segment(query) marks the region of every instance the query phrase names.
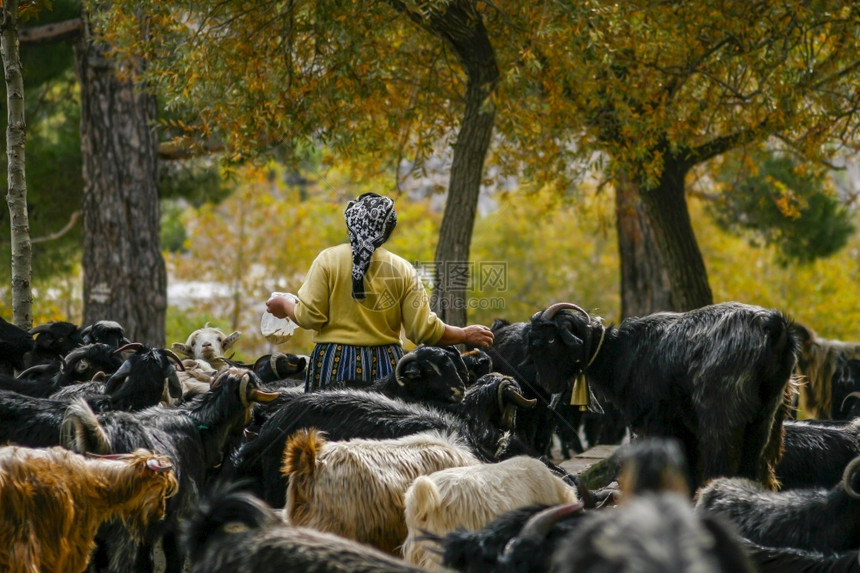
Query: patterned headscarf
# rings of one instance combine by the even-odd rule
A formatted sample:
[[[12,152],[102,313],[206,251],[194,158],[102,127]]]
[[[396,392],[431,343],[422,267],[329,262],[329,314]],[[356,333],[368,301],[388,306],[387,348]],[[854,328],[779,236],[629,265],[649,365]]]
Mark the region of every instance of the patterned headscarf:
[[[349,237],[352,248],[353,265],[352,270],[352,297],[356,300],[362,300],[367,297],[364,285],[364,276],[369,267],[374,251],[386,241],[397,224],[397,217],[394,208],[394,202],[389,198],[373,193],[365,193],[349,203],[344,212]]]

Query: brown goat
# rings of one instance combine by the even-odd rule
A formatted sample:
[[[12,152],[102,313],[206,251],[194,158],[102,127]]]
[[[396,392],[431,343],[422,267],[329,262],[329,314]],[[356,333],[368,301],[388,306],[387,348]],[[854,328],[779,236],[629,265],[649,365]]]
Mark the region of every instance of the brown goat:
[[[121,519],[130,530],[140,534],[149,521],[162,518],[165,510],[165,499],[177,491],[177,481],[168,459],[141,449],[129,454],[95,458],[83,456],[61,447],[41,449],[7,446],[0,449],[0,570],[13,573],[80,572],[86,568],[95,544],[94,538],[101,523],[110,519]]]

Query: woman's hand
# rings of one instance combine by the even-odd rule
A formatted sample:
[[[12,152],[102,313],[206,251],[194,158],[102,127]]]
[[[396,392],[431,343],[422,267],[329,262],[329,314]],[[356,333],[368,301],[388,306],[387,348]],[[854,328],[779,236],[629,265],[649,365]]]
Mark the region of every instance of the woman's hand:
[[[293,304],[291,300],[284,296],[273,296],[267,300],[266,305],[267,311],[274,315],[276,317],[282,319],[288,317],[288,306]]]
[[[487,327],[483,325],[470,325],[463,328],[463,343],[469,346],[480,348],[487,348],[492,345],[494,338],[492,331]]]

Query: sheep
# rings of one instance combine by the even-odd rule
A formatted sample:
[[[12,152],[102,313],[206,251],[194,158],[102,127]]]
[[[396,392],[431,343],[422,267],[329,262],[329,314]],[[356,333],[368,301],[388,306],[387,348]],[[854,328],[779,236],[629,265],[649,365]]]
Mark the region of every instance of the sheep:
[[[76,401],[67,410],[60,426],[61,444],[77,452],[121,453],[146,448],[168,457],[174,465],[179,483],[178,494],[169,501],[166,520],[152,531],[143,545],[133,543],[123,531],[115,529],[104,534],[108,541],[100,558],[109,560],[111,569],[127,570],[132,562],[136,571],[152,569],[152,544],[161,537],[169,571],[181,570],[183,553],[178,542],[178,526],[180,519],[190,511],[207,485],[208,474],[221,464],[226,446],[235,435],[241,433],[254,403],[274,399],[278,394],[262,391],[258,379],[250,371],[232,368],[223,372],[214,380],[210,391],[190,402],[175,408],[157,406],[136,412],[102,412],[97,415],[84,402]]]
[[[551,570],[556,573],[634,572],[639,573],[687,572],[706,573],[752,573],[755,568],[735,532],[721,520],[695,513],[686,497],[670,491],[657,493],[647,492],[613,509],[594,512],[584,517],[567,537],[561,541],[551,560]]]
[[[289,481],[284,508],[284,520],[293,525],[311,527],[371,545],[394,555],[406,537],[407,529],[404,519],[404,495],[409,485],[416,477],[445,468],[467,466],[476,470],[480,462],[456,435],[431,432],[415,434],[392,440],[372,440],[356,439],[339,442],[329,442],[315,429],[299,430],[288,439],[284,451],[282,472]]]
[[[249,571],[300,571],[308,573],[419,573],[419,569],[365,544],[360,544],[337,535],[285,524],[279,514],[264,502],[245,492],[238,491],[234,488],[221,488],[205,500],[184,525],[184,545],[188,547],[191,564],[190,573],[229,573]]]
[[[621,410],[637,435],[675,437],[682,442],[690,469],[693,488],[713,477],[738,475],[762,482],[771,489],[778,487],[772,471],[779,459],[787,398],[793,388],[791,381],[798,341],[791,321],[780,312],[735,302],[711,305],[683,313],[664,312],[626,319],[617,327],[603,323],[572,303],[557,303],[534,315],[524,331],[529,359],[539,374],[539,381],[549,393],[560,392],[578,376],[596,387]]]
[[[408,531],[402,554],[407,562],[426,568],[439,568],[441,557],[428,542],[420,540],[425,533],[441,536],[457,529],[479,530],[504,513],[529,504],[552,504],[575,503],[579,501],[576,490],[554,474],[539,460],[525,456],[517,456],[494,464],[444,469],[425,476],[416,477],[405,493],[405,521]]]
[[[846,393],[857,388],[851,388],[842,392],[835,392],[834,378],[839,376],[839,372],[848,359],[860,359],[860,343],[848,342],[821,338],[810,327],[800,324],[794,324],[800,340],[797,370],[806,380],[806,384],[801,386],[798,398],[798,408],[809,418],[842,419],[846,417],[839,414],[839,406]]]
[[[34,346],[34,340],[31,334],[25,330],[11,323],[0,317],[0,374],[11,376],[25,369],[25,358],[32,350]]]
[[[235,343],[242,334],[238,330],[226,335],[219,328],[211,327],[207,324],[203,327],[192,332],[185,343],[174,342],[171,346],[173,350],[188,358],[210,361],[217,357],[222,357]]]
[[[0,448],[0,544],[0,570],[9,572],[61,571],[74,573],[85,570],[95,544],[94,540],[99,524],[110,519],[122,519],[136,535],[140,536],[149,523],[162,518],[165,511],[165,499],[176,491],[177,482],[169,460],[144,450],[112,458],[87,458],[61,447],[41,449],[8,446]]]
[[[300,429],[313,427],[325,431],[329,440],[340,440],[353,438],[388,439],[430,430],[455,432],[463,438],[477,457],[483,461],[497,461],[503,457],[532,452],[513,439],[511,431],[515,425],[517,410],[535,405],[520,394],[520,388],[513,379],[494,373],[484,377],[468,390],[456,413],[418,404],[410,404],[375,393],[352,390],[335,390],[308,394],[298,393],[265,420],[256,436],[243,444],[230,455],[223,471],[225,477],[248,480],[253,491],[273,507],[281,507],[284,501],[286,482],[280,474],[280,453],[288,436]]]
[[[719,478],[713,480],[698,491],[696,509],[721,515],[733,522],[742,536],[761,545],[775,547],[791,547],[805,550],[827,552],[856,550],[860,545],[860,471],[860,457],[856,457],[844,469],[842,482],[830,489],[801,489],[773,492],[765,490],[757,483],[744,478]]]
[[[776,476],[784,489],[812,488],[817,487],[831,488],[839,482],[848,463],[860,454],[860,419],[849,421],[804,420],[800,421],[786,420],[784,424],[785,436],[783,454],[775,470]]]

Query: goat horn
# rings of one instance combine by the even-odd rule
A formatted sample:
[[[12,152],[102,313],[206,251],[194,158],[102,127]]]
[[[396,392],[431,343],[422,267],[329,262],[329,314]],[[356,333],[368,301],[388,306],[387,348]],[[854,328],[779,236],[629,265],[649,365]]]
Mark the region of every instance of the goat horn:
[[[840,409],[842,411],[844,411],[846,402],[851,398],[860,398],[860,392],[856,391],[855,391],[846,395],[841,404]]]
[[[180,371],[185,371],[184,365],[178,355],[171,350],[164,347],[161,351],[176,364],[176,369]]]
[[[590,315],[582,308],[575,304],[567,302],[561,302],[553,304],[541,313],[540,318],[547,320],[552,319],[558,311],[565,309],[570,309],[578,311],[585,315],[589,322],[591,321]]]
[[[46,324],[42,324],[32,328],[27,332],[32,336],[50,331],[51,323]]]
[[[584,509],[584,504],[580,501],[577,502],[553,506],[545,509],[532,516],[525,524],[520,531],[518,538],[527,539],[541,540],[545,538],[555,523],[567,516]],[[505,555],[509,554],[513,544],[509,542],[505,549]]]
[[[529,409],[534,407],[537,403],[537,399],[529,399],[524,396],[515,390],[511,385],[509,385],[503,389],[503,396],[506,401],[513,402],[516,406]]]
[[[139,351],[145,348],[144,344],[137,342],[133,342],[122,346],[116,349],[112,354],[118,354],[124,351],[128,350],[132,350]]]
[[[860,466],[860,456],[853,459],[846,467],[843,473],[842,482],[843,480],[843,487],[849,497],[856,499],[860,499],[860,493],[857,492],[851,484],[852,479],[856,469]]]
[[[280,396],[280,392],[268,392],[260,390],[255,388],[250,391],[249,397],[251,401],[262,403],[267,403],[276,400]]]
[[[404,385],[401,381],[402,373],[406,365],[418,358],[414,353],[409,353],[400,358],[395,368],[395,380],[399,383],[397,384]]]
[[[34,373],[42,373],[49,369],[51,365],[49,364],[37,364],[26,369],[21,372],[15,377],[19,379],[27,375]]]

